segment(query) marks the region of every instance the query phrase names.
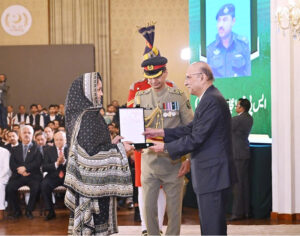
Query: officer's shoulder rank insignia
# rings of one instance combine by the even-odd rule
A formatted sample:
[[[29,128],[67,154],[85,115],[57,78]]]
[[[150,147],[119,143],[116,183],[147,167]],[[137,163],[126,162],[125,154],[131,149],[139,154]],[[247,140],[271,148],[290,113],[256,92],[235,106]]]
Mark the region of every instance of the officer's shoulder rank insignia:
[[[186,103],[187,108],[190,109],[191,109],[191,105],[189,100],[187,100]]]
[[[169,88],[169,92],[175,94],[182,95],[183,93],[183,91],[177,88]]]

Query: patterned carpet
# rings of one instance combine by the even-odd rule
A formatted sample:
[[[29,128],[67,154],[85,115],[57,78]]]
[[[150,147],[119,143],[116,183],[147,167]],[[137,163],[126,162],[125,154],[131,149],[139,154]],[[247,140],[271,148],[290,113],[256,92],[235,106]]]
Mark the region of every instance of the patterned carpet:
[[[300,225],[245,225],[228,225],[228,235],[300,235]],[[119,234],[116,235],[140,235],[141,233],[140,226],[119,226]],[[200,235],[200,227],[196,225],[182,225],[181,230],[181,235]],[[165,232],[166,228],[165,225],[163,231]]]

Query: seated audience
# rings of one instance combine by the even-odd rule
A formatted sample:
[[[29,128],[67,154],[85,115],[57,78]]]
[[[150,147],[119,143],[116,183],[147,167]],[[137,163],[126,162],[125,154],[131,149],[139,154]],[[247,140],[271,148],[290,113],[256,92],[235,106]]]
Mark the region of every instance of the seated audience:
[[[2,220],[4,216],[4,211],[6,207],[5,200],[5,188],[10,177],[11,173],[9,166],[9,162],[10,154],[8,150],[4,148],[0,147],[0,220]]]
[[[12,129],[13,124],[14,124],[16,119],[15,115],[13,111],[13,107],[14,106],[11,105],[7,106],[7,127],[10,129]]]
[[[105,114],[105,110],[106,109],[102,108],[100,109],[100,113],[104,119],[107,125],[111,123],[112,121],[109,116],[106,116]]]
[[[56,105],[51,104],[49,107],[49,114],[45,116],[45,118],[44,123],[46,127],[50,121],[56,121],[54,120],[60,121],[61,117],[59,114],[56,114]]]
[[[13,147],[15,147],[19,145],[19,136],[17,131],[12,131],[14,130],[8,132],[8,143],[6,146],[5,144],[5,148],[9,150],[9,152],[11,152]]]
[[[44,128],[44,120],[43,116],[38,113],[38,109],[36,104],[32,104],[30,107],[31,114],[26,118],[26,124],[31,125],[34,129],[35,130],[40,127]]]
[[[19,134],[20,126],[19,124],[14,124],[12,128],[12,130],[17,131]]]
[[[44,132],[46,136],[46,142],[49,146],[53,146],[54,142],[54,132],[52,128],[48,127],[46,127],[44,131]]]
[[[60,126],[64,127],[65,125],[65,111],[64,104],[60,104],[59,107],[59,115],[61,116],[60,121]]]
[[[26,113],[26,109],[24,105],[19,105],[19,112],[15,115],[14,119],[15,117],[15,124],[21,125],[25,125],[26,121],[27,116],[28,118],[28,114]]]
[[[107,105],[107,112],[104,114],[109,117],[111,121],[112,121],[116,113],[116,109],[112,104],[108,104],[110,105]]]
[[[6,192],[8,201],[13,210],[13,218],[19,218],[22,214],[20,207],[18,203],[18,189],[25,185],[29,186],[30,190],[30,196],[28,204],[26,208],[25,214],[27,218],[31,219],[33,218],[32,211],[34,208],[35,203],[38,196],[40,183],[42,179],[42,175],[40,169],[41,164],[42,160],[42,156],[37,145],[32,141],[33,135],[33,129],[30,125],[26,125],[21,128],[22,145],[12,148],[10,160],[10,167],[12,174],[6,187]]]
[[[6,128],[2,130],[1,140],[0,145],[1,147],[5,147],[6,144],[7,146],[8,142],[8,134],[9,130],[7,130]]]
[[[47,147],[51,147],[48,145],[47,146],[46,140],[47,142],[46,138],[46,134],[44,132],[40,131],[38,132],[36,132],[34,136],[34,139],[42,155],[44,156],[44,152]]]
[[[49,127],[53,130],[54,130],[54,126],[55,126],[53,121],[50,121],[47,126],[48,127]]]
[[[41,184],[41,190],[42,196],[44,200],[46,210],[49,210],[45,220],[50,220],[56,217],[52,200],[52,191],[58,186],[63,185],[66,169],[66,159],[67,155],[66,140],[66,136],[65,132],[59,131],[54,135],[54,146],[47,148],[44,153],[44,158],[42,168],[43,166],[43,172],[47,172],[47,174],[43,180]]]
[[[53,127],[54,132],[57,132],[59,127],[60,127],[60,124],[58,120],[54,120],[53,123],[54,121],[54,129]]]
[[[120,107],[119,102],[117,100],[113,100],[111,104],[117,109]]]

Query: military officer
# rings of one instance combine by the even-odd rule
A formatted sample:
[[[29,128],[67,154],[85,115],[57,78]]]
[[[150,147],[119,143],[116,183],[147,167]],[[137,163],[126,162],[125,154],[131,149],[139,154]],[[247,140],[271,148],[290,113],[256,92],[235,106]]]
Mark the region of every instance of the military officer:
[[[183,190],[183,177],[190,169],[190,163],[189,159],[177,162],[172,161],[167,153],[156,153],[146,149],[142,152],[141,165],[141,179],[143,192],[144,206],[144,213],[148,235],[159,235],[160,233],[157,216],[157,208],[152,206],[156,205],[161,185],[166,195],[168,220],[168,225],[166,235],[179,235],[180,232]],[[192,121],[193,115],[189,101],[181,90],[166,85],[166,80],[168,73],[166,66],[167,62],[166,58],[161,56],[157,48],[148,43],[145,51],[144,60],[141,66],[144,68],[144,77],[147,78],[151,88],[136,93],[135,100],[135,105],[145,108],[145,127],[159,128],[174,127],[187,124]],[[152,32],[150,27],[140,29],[144,36],[148,32]],[[154,139],[163,141],[161,136]]]
[[[226,4],[221,7],[216,16],[218,32],[216,40],[211,43],[207,48],[207,62],[212,67],[213,73],[215,77],[228,77],[251,76],[251,67],[250,56],[249,43],[246,37],[240,36],[233,32],[232,33],[232,28],[235,23],[235,8],[233,4]]]

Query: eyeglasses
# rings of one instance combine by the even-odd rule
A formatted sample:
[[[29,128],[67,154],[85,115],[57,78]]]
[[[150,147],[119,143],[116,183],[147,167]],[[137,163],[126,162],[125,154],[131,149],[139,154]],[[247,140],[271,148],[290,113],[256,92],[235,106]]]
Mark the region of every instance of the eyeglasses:
[[[186,78],[187,80],[192,78],[192,76],[200,74],[203,74],[203,72],[197,72],[199,73],[186,74]]]

